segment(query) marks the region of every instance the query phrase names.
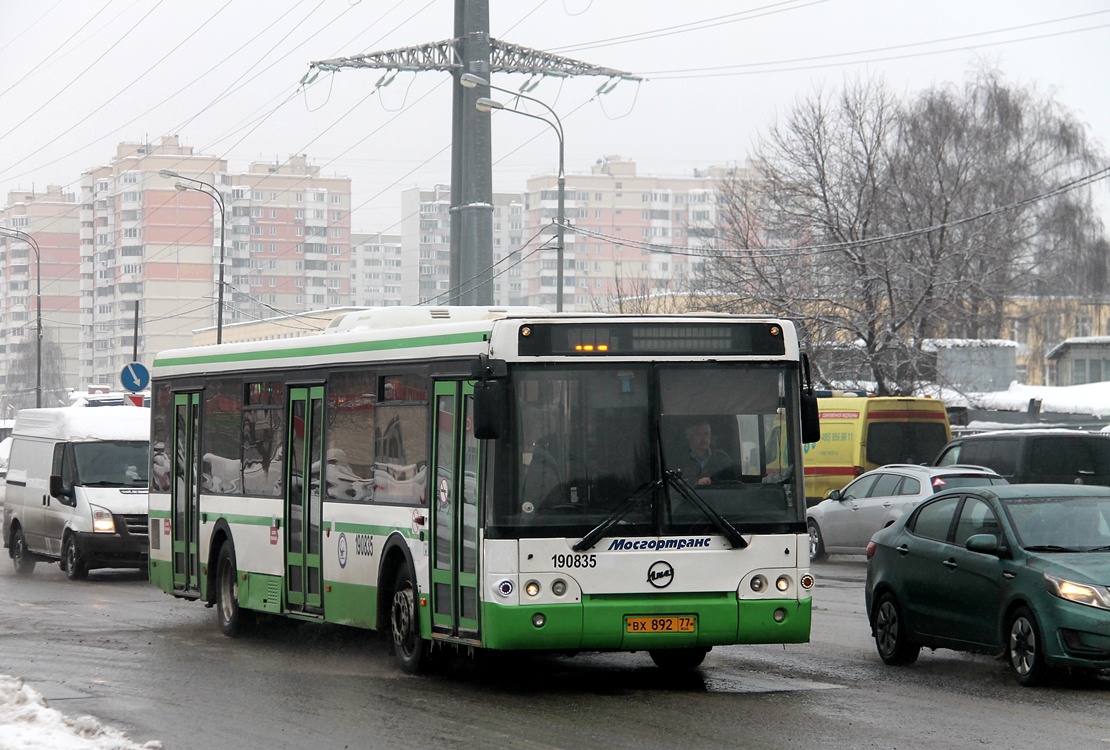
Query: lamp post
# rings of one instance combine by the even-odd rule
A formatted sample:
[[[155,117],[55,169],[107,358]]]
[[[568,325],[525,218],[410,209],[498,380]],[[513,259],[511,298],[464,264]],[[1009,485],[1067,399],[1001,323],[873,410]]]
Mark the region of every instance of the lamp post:
[[[565,196],[565,175],[564,162],[565,144],[563,127],[560,119],[552,107],[540,100],[522,93],[495,86],[477,75],[465,73],[459,77],[461,85],[468,88],[483,86],[533,102],[543,107],[551,114],[552,120],[520,110],[508,108],[503,104],[487,97],[478,98],[475,105],[479,111],[507,110],[545,123],[552,127],[558,138],[559,151],[558,157],[556,238],[557,247],[556,312],[563,312],[564,280]]]
[[[195,178],[187,177],[168,169],[159,170],[160,175],[177,179],[178,181],[174,186],[177,191],[186,191],[190,190],[204,193],[213,199],[219,208],[220,212],[220,241],[217,300],[217,344],[222,343],[222,334],[224,313],[225,235],[225,226],[226,216],[224,202],[219,190],[212,184]],[[197,187],[185,184],[181,181],[195,183],[205,187]]]
[[[26,232],[12,228],[0,227],[0,231],[11,237],[22,240],[31,246],[35,253],[36,269],[36,383],[35,388],[36,408],[41,408],[42,404],[42,341],[43,337],[42,316],[41,271],[41,256],[39,247],[33,236]]]

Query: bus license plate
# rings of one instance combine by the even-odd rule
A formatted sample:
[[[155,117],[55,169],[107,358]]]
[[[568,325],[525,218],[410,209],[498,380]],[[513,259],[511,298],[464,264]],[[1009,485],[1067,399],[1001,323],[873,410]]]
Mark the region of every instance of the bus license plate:
[[[692,616],[630,616],[625,618],[626,633],[692,633],[696,631],[696,618]]]

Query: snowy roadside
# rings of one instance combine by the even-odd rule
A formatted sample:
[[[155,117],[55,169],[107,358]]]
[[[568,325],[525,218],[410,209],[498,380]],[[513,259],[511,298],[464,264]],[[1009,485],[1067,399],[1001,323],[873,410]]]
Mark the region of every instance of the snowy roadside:
[[[124,733],[103,725],[92,716],[83,716],[73,719],[48,706],[41,693],[25,683],[22,678],[0,675],[0,750],[162,750],[162,744],[157,741],[140,744],[132,742]]]

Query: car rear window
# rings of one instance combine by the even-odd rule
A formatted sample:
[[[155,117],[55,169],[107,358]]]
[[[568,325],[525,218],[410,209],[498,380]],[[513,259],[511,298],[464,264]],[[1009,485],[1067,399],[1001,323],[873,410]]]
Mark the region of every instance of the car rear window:
[[[1030,474],[1044,476],[1077,475],[1082,472],[1097,474],[1110,474],[1110,440],[1094,437],[1087,439],[1079,438],[1039,437],[1034,440],[1031,447]]]
[[[880,465],[903,463],[915,464],[931,460],[947,442],[948,437],[943,422],[872,422],[868,424],[866,445],[867,461]]]

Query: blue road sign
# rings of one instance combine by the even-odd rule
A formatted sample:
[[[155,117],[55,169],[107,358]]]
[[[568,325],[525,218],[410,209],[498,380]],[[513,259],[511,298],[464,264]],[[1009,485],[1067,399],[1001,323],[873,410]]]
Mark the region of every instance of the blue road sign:
[[[124,388],[133,392],[137,392],[146,389],[150,381],[150,374],[147,368],[142,364],[138,362],[133,362],[126,365],[121,372],[121,382]]]

